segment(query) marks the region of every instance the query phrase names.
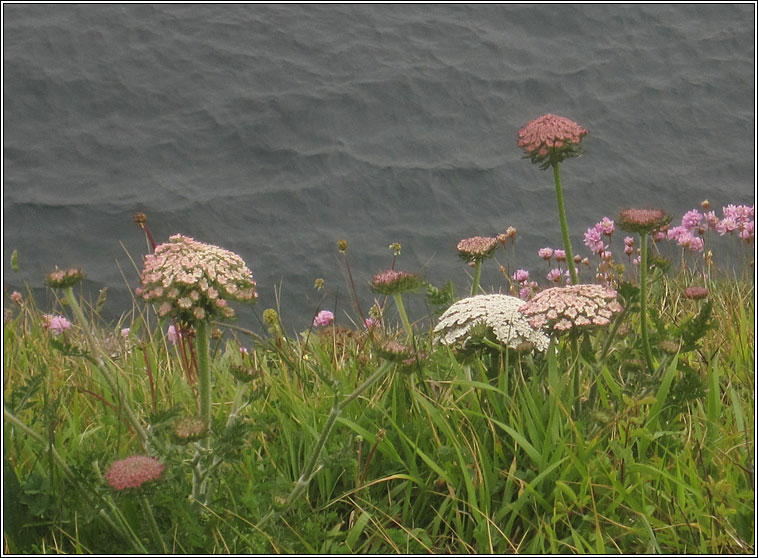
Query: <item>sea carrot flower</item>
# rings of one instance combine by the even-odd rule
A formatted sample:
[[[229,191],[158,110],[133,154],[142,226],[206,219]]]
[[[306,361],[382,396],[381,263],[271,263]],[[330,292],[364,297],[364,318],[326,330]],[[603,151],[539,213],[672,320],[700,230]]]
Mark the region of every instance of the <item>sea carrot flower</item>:
[[[535,328],[546,327],[554,332],[559,332],[574,329],[609,325],[612,317],[623,309],[616,299],[617,293],[612,289],[594,284],[580,284],[549,288],[538,293],[529,301],[520,307],[519,311],[528,319],[531,326]]]
[[[177,444],[184,445],[199,440],[205,437],[207,429],[202,419],[195,417],[184,417],[176,423],[172,434],[172,438]]]
[[[65,316],[46,314],[41,317],[43,318],[42,327],[52,332],[56,336],[60,335],[71,327],[71,323]]]
[[[181,323],[193,323],[219,316],[232,317],[235,313],[226,300],[252,301],[258,296],[252,274],[238,255],[213,245],[203,243],[182,235],[174,235],[165,243],[158,245],[153,253],[145,256],[144,267],[140,277],[141,283],[136,292],[145,302],[158,304],[158,315],[172,317]]]
[[[498,245],[498,239],[495,237],[488,237],[476,236],[469,238],[463,239],[457,244],[457,248],[459,256],[466,261],[471,262],[480,262],[491,257]]]
[[[576,123],[566,118],[550,114],[546,114],[526,124],[518,132],[518,146],[524,150],[526,158],[530,158],[532,163],[539,164],[541,169],[545,169],[553,163],[558,163],[567,158],[580,156],[582,152],[580,142],[589,131]]]
[[[547,349],[549,338],[542,332],[532,327],[518,309],[524,304],[520,298],[499,294],[479,295],[459,300],[448,308],[440,317],[438,324],[434,327],[434,332],[440,335],[439,342],[448,345],[466,341],[471,337],[473,328],[482,324],[492,331],[497,339],[503,344],[513,349],[520,350],[528,348],[543,351]]]
[[[709,293],[707,287],[691,286],[686,288],[685,288],[683,293],[685,298],[692,299],[699,299],[706,298]]]
[[[630,208],[621,211],[618,223],[620,228],[628,232],[634,232],[643,234],[647,234],[655,232],[663,228],[669,224],[670,218],[663,210],[657,209],[641,209]]]
[[[415,289],[421,286],[422,282],[418,276],[409,272],[390,269],[374,275],[371,285],[371,290],[377,294],[391,295]]]
[[[331,324],[334,319],[334,315],[331,311],[327,310],[321,310],[316,316],[313,321],[313,326],[327,326]]]
[[[138,488],[148,482],[158,479],[161,475],[164,469],[164,465],[160,463],[155,459],[151,457],[139,455],[134,455],[122,460],[112,463],[105,475],[106,480],[115,490],[123,490],[127,488]]]
[[[78,268],[70,268],[66,269],[57,269],[47,275],[46,284],[52,288],[59,288],[64,289],[72,286],[82,281],[84,276],[82,270]]]

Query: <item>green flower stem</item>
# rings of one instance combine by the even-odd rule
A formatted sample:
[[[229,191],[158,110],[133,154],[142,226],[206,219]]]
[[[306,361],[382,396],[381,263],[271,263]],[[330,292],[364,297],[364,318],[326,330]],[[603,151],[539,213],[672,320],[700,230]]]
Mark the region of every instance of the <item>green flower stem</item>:
[[[200,417],[208,431],[210,429],[211,421],[211,405],[212,401],[211,392],[211,377],[209,365],[209,342],[208,337],[207,324],[205,320],[200,320],[195,324],[196,340],[196,348],[198,360],[198,384]]]
[[[475,296],[477,293],[479,287],[480,277],[481,272],[482,260],[478,259],[475,261],[474,276],[472,288],[472,292],[471,296]]]
[[[649,339],[647,319],[647,299],[648,250],[648,234],[644,233],[640,233],[641,239],[640,268],[640,309],[641,331],[645,358],[649,369],[651,373],[655,371],[655,368]]]
[[[558,161],[552,164],[554,175],[559,216],[566,258],[570,273],[572,284],[577,284],[578,282],[570,241],[565,211],[561,183],[559,165]]]
[[[402,299],[402,295],[399,293],[393,293],[393,297],[394,299],[409,339],[413,336],[411,325],[406,312],[404,306]]]
[[[257,528],[261,528],[276,515],[280,515],[285,512],[307,487],[315,472],[316,466],[322,450],[336,422],[337,417],[344,408],[386,373],[393,364],[386,360],[376,371],[341,402],[336,392],[334,401],[320,437],[306,465],[281,510],[276,511],[272,510],[258,522]]]
[[[147,517],[151,532],[156,543],[158,543],[160,548],[165,555],[169,553],[162,535],[159,530],[149,501],[144,493],[140,493],[140,498],[145,514]]]
[[[143,448],[147,451],[149,445],[147,434],[129,405],[122,390],[119,389],[115,378],[109,369],[108,361],[108,357],[102,349],[90,329],[88,321],[85,316],[73,293],[72,287],[67,287],[63,289],[65,298],[72,310],[76,319],[80,324],[84,331],[91,349],[96,353],[98,363],[97,367],[108,384],[113,394],[118,397],[120,406],[139,438]]]

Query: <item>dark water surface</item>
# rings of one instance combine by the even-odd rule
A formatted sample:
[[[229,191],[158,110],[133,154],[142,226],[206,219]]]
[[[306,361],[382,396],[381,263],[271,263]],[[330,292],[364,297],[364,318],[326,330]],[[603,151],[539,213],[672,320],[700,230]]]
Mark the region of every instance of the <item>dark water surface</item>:
[[[561,245],[551,174],[522,159],[515,140],[518,128],[547,111],[571,118],[590,130],[585,156],[562,165],[568,218],[575,251],[587,256],[582,233],[605,215],[612,217],[624,206],[659,206],[678,217],[707,197],[717,209],[729,203],[753,203],[755,158],[755,8],[754,4],[684,5],[357,5],[3,4],[3,213],[4,285],[10,289],[29,284],[44,298],[43,277],[56,266],[83,266],[90,292],[109,286],[106,314],[116,317],[131,307],[127,290],[138,282],[124,247],[138,263],[145,249],[144,236],[131,221],[133,213],[143,210],[158,242],[177,232],[238,252],[252,269],[261,294],[256,313],[276,305],[275,290],[281,289],[281,312],[288,328],[304,329],[319,306],[349,310],[349,296],[336,248],[337,239],[348,239],[351,268],[364,306],[372,304],[366,281],[391,263],[390,242],[403,243],[397,267],[420,272],[437,284],[453,278],[462,294],[469,287],[468,270],[456,256],[455,244],[465,236],[498,234],[513,225],[520,231],[515,247],[498,257],[500,263],[531,269],[542,280],[544,263],[535,254],[539,247]],[[481,283],[496,290],[504,284],[495,262],[486,265]],[[21,271],[14,274],[7,265],[11,250],[19,250]],[[252,313],[243,313],[240,325],[257,327]],[[726,259],[736,252],[736,241],[723,245]],[[322,293],[312,287],[319,276],[327,282]]]

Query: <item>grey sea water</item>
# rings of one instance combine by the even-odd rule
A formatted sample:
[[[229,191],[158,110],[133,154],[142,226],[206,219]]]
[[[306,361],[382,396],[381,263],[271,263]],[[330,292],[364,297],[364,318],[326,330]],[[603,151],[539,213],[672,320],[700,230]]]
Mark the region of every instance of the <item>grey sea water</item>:
[[[466,236],[499,234],[511,225],[518,229],[517,243],[485,266],[481,283],[494,291],[506,286],[497,265],[527,268],[544,283],[545,264],[535,254],[543,246],[561,247],[552,176],[526,161],[516,145],[516,130],[547,111],[573,119],[591,131],[583,142],[587,154],[561,165],[574,251],[589,256],[581,243],[587,227],[627,206],[661,206],[677,218],[707,198],[718,209],[727,204],[755,203],[755,4],[626,4],[622,5],[504,4],[228,4],[3,4],[3,280],[7,291],[29,285],[45,305],[44,275],[55,267],[81,266],[87,274],[86,291],[109,287],[106,316],[117,317],[132,307],[128,291],[138,283],[128,252],[139,266],[146,244],[131,215],[142,210],[158,243],[179,232],[239,253],[253,271],[261,295],[255,312],[241,312],[240,325],[257,329],[256,313],[279,304],[287,328],[303,330],[319,308],[333,309],[344,324],[351,300],[335,243],[346,238],[352,272],[364,309],[374,301],[366,285],[373,274],[391,265],[390,242],[403,244],[397,267],[419,272],[438,285],[452,278],[463,295],[469,287],[469,269],[456,257],[456,242]],[[718,258],[728,261],[740,255],[737,239],[720,239]],[[20,271],[15,273],[6,265],[12,249],[19,252]],[[313,288],[315,278],[326,280],[323,292]]]

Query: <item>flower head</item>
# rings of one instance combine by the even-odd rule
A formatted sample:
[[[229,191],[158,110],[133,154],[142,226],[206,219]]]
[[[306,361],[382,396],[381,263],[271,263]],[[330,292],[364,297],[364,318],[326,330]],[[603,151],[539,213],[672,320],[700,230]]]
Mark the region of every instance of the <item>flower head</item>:
[[[164,470],[164,466],[155,459],[151,457],[139,455],[135,455],[119,461],[113,462],[105,475],[106,480],[115,490],[122,490],[126,488],[138,488],[145,483],[159,478]]]
[[[516,281],[520,283],[522,283],[526,282],[529,278],[529,271],[523,269],[519,269],[514,272],[512,277],[514,281]]]
[[[69,268],[67,269],[57,269],[49,274],[46,279],[47,285],[52,288],[62,288],[64,289],[72,286],[82,281],[84,276],[80,268]]]
[[[23,304],[23,296],[20,292],[16,291],[13,291],[10,296],[10,299],[19,306]]]
[[[327,326],[331,324],[334,319],[334,315],[331,311],[327,310],[321,310],[316,316],[313,321],[313,326]]]
[[[418,276],[409,272],[390,269],[374,275],[371,285],[371,290],[376,293],[387,295],[396,294],[415,289],[421,286],[422,282]]]
[[[628,232],[636,232],[642,234],[647,234],[655,232],[663,228],[668,225],[671,219],[663,210],[657,209],[630,209],[621,210],[619,221],[620,228]]]
[[[224,317],[234,317],[234,310],[228,306],[227,300],[252,301],[258,296],[252,274],[238,255],[213,245],[203,243],[181,235],[173,235],[167,242],[157,246],[154,253],[146,256],[141,278],[141,285],[136,292],[145,302],[157,304],[159,316],[170,316],[183,323],[193,323],[220,315]]]
[[[552,248],[548,247],[538,249],[538,253],[539,257],[549,262],[552,257],[554,252]]]
[[[166,337],[171,344],[176,344],[179,340],[181,336],[181,332],[177,330],[177,328],[173,325],[171,325],[167,328]]]
[[[172,436],[173,440],[177,443],[183,445],[202,439],[205,435],[207,430],[205,422],[201,418],[195,417],[184,417],[176,423]]]
[[[545,169],[552,164],[560,162],[567,158],[580,156],[582,152],[580,142],[589,131],[569,119],[551,114],[546,114],[528,123],[518,131],[518,146],[523,149],[527,156],[534,163],[539,164],[541,169]]]
[[[42,324],[43,328],[47,329],[57,336],[68,330],[71,326],[71,322],[63,316],[57,315],[46,314],[42,316],[43,320]]]
[[[488,237],[477,236],[461,240],[457,245],[458,254],[463,259],[469,262],[475,262],[482,261],[491,257],[498,245],[498,239],[495,237]]]
[[[684,293],[685,298],[692,299],[699,299],[706,298],[709,293],[706,287],[691,286],[684,289]]]
[[[531,326],[536,328],[547,327],[555,332],[566,331],[570,329],[609,325],[611,317],[623,309],[616,299],[617,295],[616,291],[596,284],[579,284],[547,289],[538,293],[529,301],[520,307],[520,312],[528,319]]]
[[[507,295],[493,294],[491,295],[479,295],[462,299],[453,304],[442,314],[434,332],[440,334],[440,342],[447,345],[459,342],[464,342],[471,337],[472,329],[482,324],[491,329],[498,340],[510,348],[519,350],[527,347],[542,351],[547,349],[549,339],[545,334],[531,326],[518,310],[524,304],[520,298]]]

